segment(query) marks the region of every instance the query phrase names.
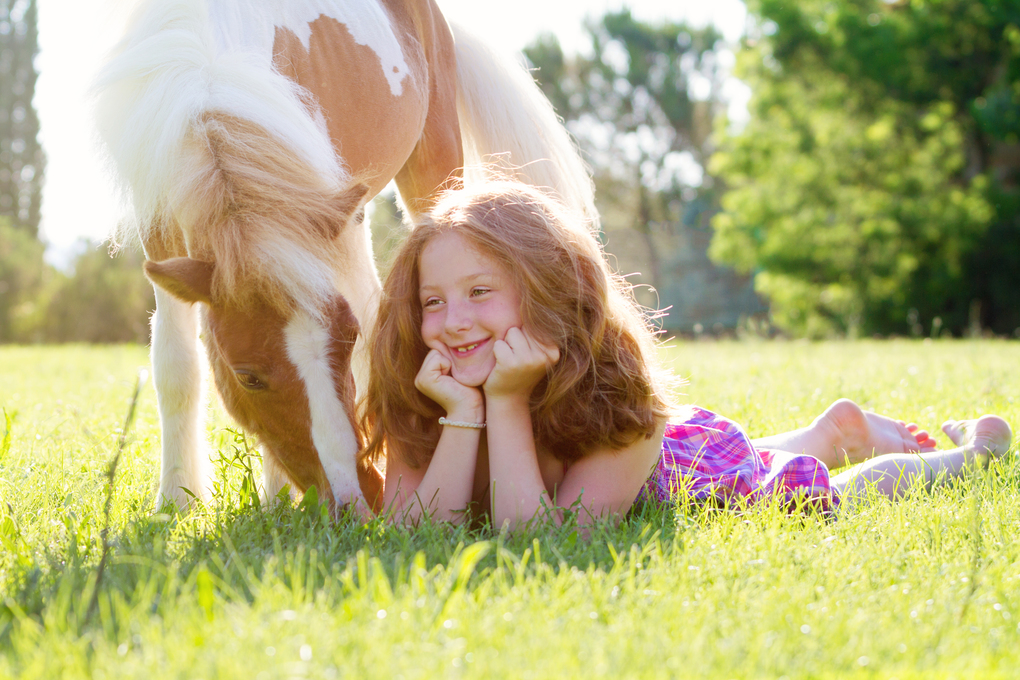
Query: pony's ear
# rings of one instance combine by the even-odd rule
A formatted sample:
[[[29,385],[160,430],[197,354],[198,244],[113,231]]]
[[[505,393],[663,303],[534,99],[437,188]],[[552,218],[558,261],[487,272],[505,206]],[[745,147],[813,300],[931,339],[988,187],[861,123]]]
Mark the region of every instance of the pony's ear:
[[[205,262],[186,257],[181,257],[160,261],[145,261],[144,272],[151,282],[184,302],[202,302],[210,305],[213,274],[215,267],[214,263]]]
[[[365,184],[360,182],[354,182],[351,186],[338,194],[335,199],[335,204],[337,212],[342,218],[342,222],[346,222],[355,212],[360,206],[363,200],[369,191],[369,187]]]
[[[340,234],[346,224],[361,206],[362,202],[369,190],[366,184],[359,182],[354,182],[351,186],[337,193],[333,200],[334,211],[330,216],[329,223],[324,226],[325,236],[331,240],[335,240]]]

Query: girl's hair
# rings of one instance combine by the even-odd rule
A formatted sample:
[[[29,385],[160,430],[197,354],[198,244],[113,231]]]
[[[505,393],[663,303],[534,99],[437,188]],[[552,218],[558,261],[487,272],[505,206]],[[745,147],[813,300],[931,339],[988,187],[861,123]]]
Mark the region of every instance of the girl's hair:
[[[622,278],[611,273],[600,246],[582,219],[572,219],[561,205],[531,186],[509,181],[491,181],[471,187],[444,192],[430,214],[419,221],[399,250],[385,283],[376,329],[371,340],[370,380],[363,413],[369,442],[362,456],[374,462],[388,455],[397,455],[414,468],[427,464],[438,442],[443,409],[416,389],[414,381],[428,350],[421,337],[422,310],[419,295],[419,265],[424,248],[439,234],[456,233],[480,253],[501,265],[521,294],[521,318],[524,326],[540,340],[560,348],[560,359],[531,394],[532,421],[537,446],[565,462],[573,462],[597,447],[621,448],[655,432],[658,419],[669,414],[669,406],[655,361],[654,332]]]

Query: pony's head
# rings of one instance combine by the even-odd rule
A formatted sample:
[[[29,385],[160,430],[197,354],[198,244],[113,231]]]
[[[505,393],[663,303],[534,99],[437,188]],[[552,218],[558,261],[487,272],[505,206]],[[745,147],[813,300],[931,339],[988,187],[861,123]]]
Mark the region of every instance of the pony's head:
[[[247,430],[256,435],[265,454],[300,492],[314,485],[333,509],[365,497],[374,506],[381,481],[370,466],[354,466],[361,442],[356,425],[352,353],[361,329],[350,303],[343,294],[365,266],[355,261],[366,257],[349,243],[363,225],[363,204],[368,188],[357,181],[338,189],[258,125],[223,114],[207,114],[185,144],[176,192],[170,195],[162,219],[173,224],[157,225],[146,247],[151,257],[162,250],[152,244],[169,243],[168,235],[183,233],[187,255],[147,261],[144,271],[151,281],[181,301],[202,304],[205,343],[218,390],[227,411]],[[176,254],[179,248],[164,247],[161,252]]]

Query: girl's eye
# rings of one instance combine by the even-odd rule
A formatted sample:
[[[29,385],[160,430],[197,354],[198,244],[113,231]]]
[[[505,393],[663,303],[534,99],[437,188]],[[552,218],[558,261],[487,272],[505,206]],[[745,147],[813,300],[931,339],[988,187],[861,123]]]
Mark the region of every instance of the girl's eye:
[[[423,307],[426,308],[431,306],[435,306],[441,304],[442,300],[438,298],[430,298],[423,303]]]
[[[481,295],[487,293],[492,290],[487,288],[481,287],[477,287],[472,289],[471,294],[472,296],[476,296]]]

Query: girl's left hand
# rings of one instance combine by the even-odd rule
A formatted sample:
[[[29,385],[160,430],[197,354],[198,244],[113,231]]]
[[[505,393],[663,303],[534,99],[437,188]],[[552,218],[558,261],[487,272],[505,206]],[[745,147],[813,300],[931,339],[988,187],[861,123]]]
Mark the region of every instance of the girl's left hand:
[[[528,398],[532,390],[559,359],[560,353],[558,347],[543,345],[527,332],[519,328],[515,327],[508,330],[505,339],[496,341],[492,350],[497,362],[483,385],[483,389],[487,397],[521,394]]]

